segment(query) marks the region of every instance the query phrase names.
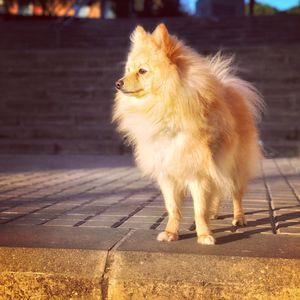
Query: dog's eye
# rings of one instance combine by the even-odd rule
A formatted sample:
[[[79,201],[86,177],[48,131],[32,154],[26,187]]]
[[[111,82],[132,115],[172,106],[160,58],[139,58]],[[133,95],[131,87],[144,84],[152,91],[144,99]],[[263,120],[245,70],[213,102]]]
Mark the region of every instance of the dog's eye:
[[[142,68],[140,68],[138,72],[141,76],[142,75],[148,72],[146,71],[148,70],[146,70]]]

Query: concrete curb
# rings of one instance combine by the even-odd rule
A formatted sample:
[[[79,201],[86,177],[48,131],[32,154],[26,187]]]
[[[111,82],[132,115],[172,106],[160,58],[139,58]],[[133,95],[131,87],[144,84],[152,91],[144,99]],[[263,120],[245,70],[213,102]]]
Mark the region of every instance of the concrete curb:
[[[121,299],[252,299],[300,299],[300,261],[293,259],[214,256],[176,253],[153,253],[126,251],[112,251],[108,256],[108,251],[104,251],[69,249],[48,249],[0,248],[1,261],[0,294],[1,299],[108,299],[112,300]]]
[[[101,283],[107,257],[107,251],[95,250],[63,249],[52,249],[10,248],[0,248],[1,271],[0,280],[0,299],[102,299]]]
[[[189,254],[130,252],[115,252],[110,258],[112,262],[108,276],[108,290],[107,299],[113,300],[118,299],[172,299],[176,300],[189,299],[300,299],[300,261],[291,259],[281,259],[220,256],[207,256]]]
[[[115,229],[95,230],[75,228],[63,229],[66,231],[55,233],[54,229],[31,228],[32,236],[36,236],[38,230],[41,242],[36,241],[31,248],[27,242],[26,247],[21,245],[29,235],[28,227],[23,233],[23,242],[19,240],[17,245],[13,246],[14,233],[17,228],[12,226],[3,226],[0,230],[0,299],[107,299],[111,300],[128,299],[264,299],[300,299],[300,243],[299,238],[257,234],[251,237],[224,243],[221,236],[217,237],[222,243],[213,247],[197,245],[194,238],[184,238],[175,243],[157,243],[154,238],[156,233],[152,230],[122,231]],[[19,234],[22,235],[22,230],[19,226]],[[61,238],[65,234],[65,241]]]

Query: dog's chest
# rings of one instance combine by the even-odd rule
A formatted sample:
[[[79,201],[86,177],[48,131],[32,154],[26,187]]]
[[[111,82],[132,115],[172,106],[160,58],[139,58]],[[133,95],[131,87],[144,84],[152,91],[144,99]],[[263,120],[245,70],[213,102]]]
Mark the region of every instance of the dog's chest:
[[[175,135],[164,135],[156,136],[146,140],[141,141],[137,145],[137,150],[139,163],[144,171],[154,174],[162,173],[169,173],[172,169],[177,168],[177,166],[181,164],[180,162],[186,145],[185,138],[185,134],[179,133]]]
[[[182,165],[182,161],[188,142],[188,134],[178,130],[168,122],[156,121],[136,115],[134,118],[127,118],[126,125],[135,144],[137,161],[141,168],[147,173],[155,174],[163,172],[168,172],[180,164]]]

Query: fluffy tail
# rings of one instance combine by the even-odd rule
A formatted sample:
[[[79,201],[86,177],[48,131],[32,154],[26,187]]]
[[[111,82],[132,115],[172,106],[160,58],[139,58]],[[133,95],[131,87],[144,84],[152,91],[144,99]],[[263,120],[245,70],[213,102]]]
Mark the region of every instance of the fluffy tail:
[[[237,92],[242,95],[252,114],[257,123],[260,121],[265,106],[263,101],[262,96],[256,88],[252,84],[237,77],[236,74],[237,68],[233,66],[234,56],[225,57],[219,52],[212,57],[208,57],[208,63],[213,73],[225,85],[234,87]]]

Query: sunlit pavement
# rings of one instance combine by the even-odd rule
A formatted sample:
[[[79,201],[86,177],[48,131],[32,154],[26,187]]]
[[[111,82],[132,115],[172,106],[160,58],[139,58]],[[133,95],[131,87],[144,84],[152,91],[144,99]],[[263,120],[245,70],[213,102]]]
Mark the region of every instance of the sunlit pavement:
[[[218,219],[211,222],[211,227],[217,239],[217,245],[212,247],[197,245],[195,236],[192,203],[189,196],[184,205],[180,239],[178,242],[163,244],[156,241],[155,235],[166,226],[167,215],[160,192],[152,182],[142,177],[129,156],[7,156],[0,156],[0,236],[1,256],[6,258],[1,270],[13,271],[7,264],[7,258],[10,254],[23,259],[23,254],[17,252],[24,247],[29,251],[36,249],[77,249],[102,250],[110,253],[134,251],[138,253],[165,253],[195,255],[207,255],[245,258],[249,257],[291,259],[296,263],[286,279],[293,293],[299,293],[299,271],[300,245],[300,158],[265,159],[262,163],[261,175],[250,182],[249,188],[244,198],[244,207],[248,222],[247,227],[235,228],[231,225],[232,215],[232,203],[228,199],[222,202]],[[124,286],[114,287],[109,293],[102,285],[98,290],[89,290],[88,294],[76,294],[95,300],[101,294],[103,298],[114,298],[126,292]],[[102,271],[107,275],[107,271],[104,265],[99,278],[103,277]],[[7,295],[0,289],[0,295]],[[293,288],[297,280],[298,288]],[[265,290],[263,295],[270,296]]]
[[[167,215],[161,195],[156,185],[145,178],[141,178],[141,174],[128,156],[113,156],[107,157],[87,156],[57,156],[53,157],[11,156],[1,156],[0,161],[0,224],[27,226],[88,227],[101,228],[126,228],[159,230],[163,229],[167,219]],[[263,161],[263,170],[262,175],[252,181],[244,198],[244,206],[248,221],[248,227],[240,228],[235,232],[300,235],[300,158],[287,159],[269,159]],[[223,201],[221,206],[219,219],[212,222],[212,227],[215,232],[231,232],[232,206],[231,201]],[[194,231],[192,201],[188,197],[183,209],[182,231]]]

